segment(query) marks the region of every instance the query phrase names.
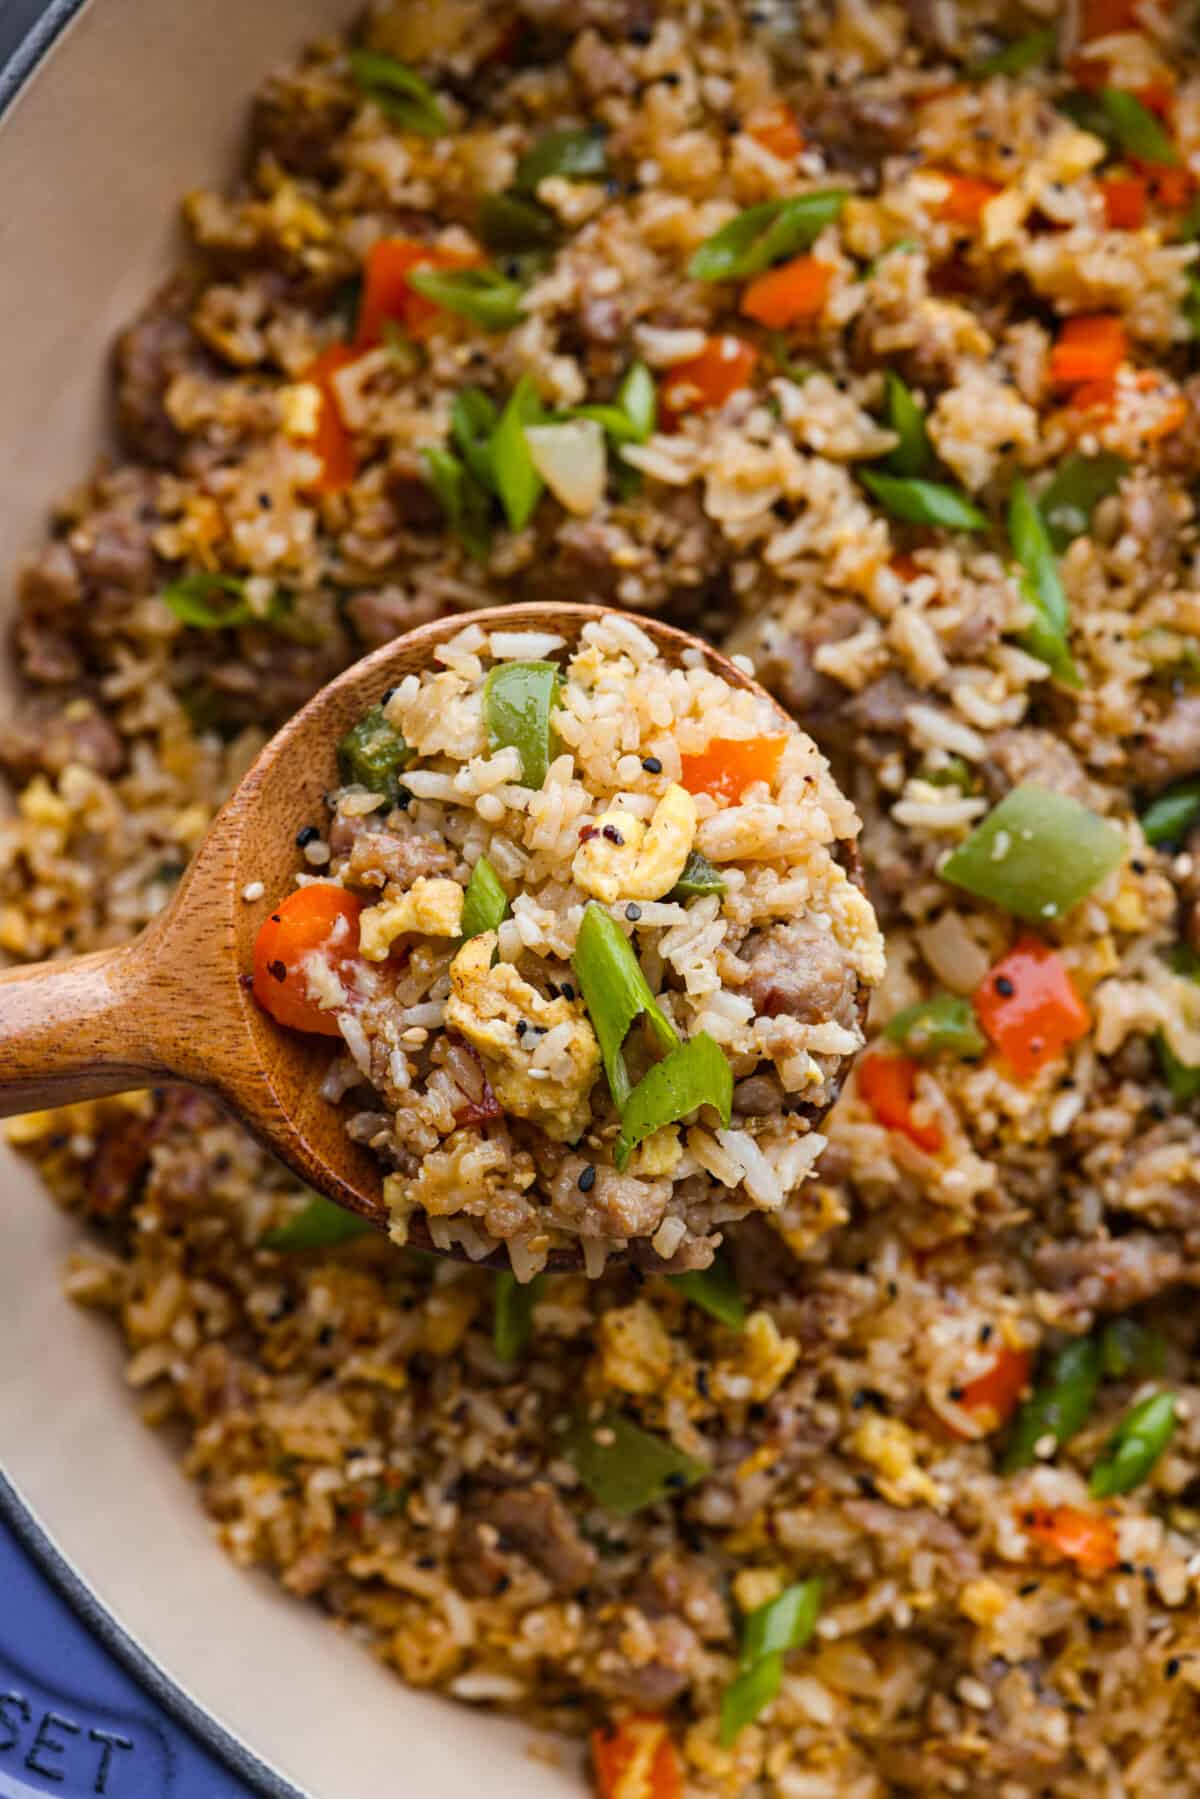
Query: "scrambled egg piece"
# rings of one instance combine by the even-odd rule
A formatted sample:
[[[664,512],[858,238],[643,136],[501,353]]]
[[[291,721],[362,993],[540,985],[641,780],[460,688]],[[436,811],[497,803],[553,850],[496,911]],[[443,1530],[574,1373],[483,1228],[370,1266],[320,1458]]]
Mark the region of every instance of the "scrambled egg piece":
[[[590,1116],[589,1096],[600,1067],[600,1048],[580,1001],[546,1000],[508,963],[491,964],[498,934],[487,931],[463,945],[449,968],[452,992],[445,1009],[446,1028],[458,1032],[481,1053],[496,1100],[506,1112],[538,1124],[553,1140],[572,1141],[582,1133]]]
[[[597,1325],[601,1373],[607,1385],[635,1395],[661,1393],[669,1383],[673,1364],[672,1342],[659,1317],[645,1301],[637,1301],[627,1307],[615,1308],[602,1314]]]
[[[657,900],[669,892],[680,878],[697,832],[697,811],[693,796],[677,783],[669,784],[648,825],[620,808],[612,808],[590,822],[590,834],[577,851],[573,863],[573,879],[583,890],[608,905],[620,900]]]
[[[677,1126],[664,1126],[647,1138],[636,1148],[631,1158],[628,1171],[635,1179],[654,1180],[672,1176],[682,1159],[683,1147]]]
[[[462,888],[451,879],[418,877],[411,888],[397,899],[364,910],[360,917],[360,949],[365,959],[373,961],[385,960],[394,941],[403,934],[413,933],[454,938],[460,934],[464,894]]]
[[[729,1355],[721,1357],[713,1381],[714,1389],[718,1394],[736,1399],[748,1399],[760,1403],[770,1398],[792,1369],[799,1355],[799,1346],[796,1340],[782,1335],[770,1314],[758,1309],[749,1316]]]
[[[878,1486],[882,1495],[892,1503],[905,1508],[919,1502],[940,1510],[946,1501],[943,1492],[917,1462],[915,1435],[902,1421],[868,1413],[862,1420],[850,1439],[850,1449],[879,1472]]]

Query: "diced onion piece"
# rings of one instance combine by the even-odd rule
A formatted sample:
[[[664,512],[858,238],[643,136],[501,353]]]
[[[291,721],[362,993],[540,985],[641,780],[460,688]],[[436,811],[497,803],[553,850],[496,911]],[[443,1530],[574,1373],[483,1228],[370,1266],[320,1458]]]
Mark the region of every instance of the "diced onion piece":
[[[534,466],[551,492],[568,511],[581,517],[593,512],[603,496],[606,476],[605,438],[602,426],[594,419],[574,419],[562,423],[525,426],[525,437]]]

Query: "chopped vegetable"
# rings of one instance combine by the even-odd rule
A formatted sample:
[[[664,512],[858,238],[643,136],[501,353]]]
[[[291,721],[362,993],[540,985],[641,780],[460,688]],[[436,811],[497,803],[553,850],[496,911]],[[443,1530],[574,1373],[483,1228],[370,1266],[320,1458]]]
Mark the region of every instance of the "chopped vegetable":
[[[1010,791],[942,865],[941,877],[1018,917],[1034,922],[1064,917],[1123,861],[1126,851],[1125,839],[1116,827],[1066,795],[1027,782]]]
[[[1104,208],[1106,225],[1109,229],[1132,230],[1140,229],[1146,221],[1148,192],[1146,180],[1139,176],[1112,176],[1099,183]]]
[[[944,221],[973,228],[978,227],[984,208],[1004,190],[999,185],[989,181],[981,180],[946,171],[938,170],[939,174],[948,186],[936,209],[937,217]]]
[[[1067,387],[1113,379],[1127,356],[1127,342],[1124,324],[1116,314],[1076,315],[1066,321],[1051,353],[1050,375],[1057,385]]]
[[[301,378],[303,382],[316,388],[319,396],[316,427],[311,437],[302,440],[320,464],[319,473],[311,485],[316,492],[330,494],[341,491],[352,483],[358,470],[353,438],[344,425],[333,379],[340,370],[355,360],[358,352],[349,345],[335,344],[326,349],[308,367]]]
[[[1147,842],[1152,845],[1173,844],[1182,841],[1200,817],[1200,775],[1177,783],[1160,794],[1147,808],[1141,816],[1141,823]]]
[[[553,214],[535,200],[515,193],[487,193],[480,199],[477,217],[478,233],[484,244],[493,251],[510,253],[549,248],[556,242],[559,234],[558,222]]]
[[[1040,1507],[1020,1513],[1020,1522],[1034,1541],[1064,1559],[1074,1562],[1083,1575],[1095,1577],[1109,1572],[1118,1565],[1119,1552],[1114,1524],[1107,1516],[1064,1505],[1055,1507]]]
[[[421,240],[405,238],[385,238],[373,244],[366,260],[361,297],[354,337],[355,347],[360,350],[371,349],[382,342],[388,323],[398,324],[408,333],[429,320],[435,310],[427,301],[414,293],[409,278],[416,267],[435,263],[442,253],[433,245]]]
[[[1129,1492],[1146,1479],[1170,1442],[1176,1427],[1176,1396],[1170,1393],[1156,1393],[1147,1397],[1131,1408],[1107,1442],[1101,1459],[1094,1468],[1088,1484],[1092,1497],[1104,1498]]]
[[[256,1001],[281,1024],[297,1030],[332,1036],[340,1035],[336,1017],[309,998],[304,969],[309,954],[324,949],[335,966],[358,958],[358,923],[362,903],[339,885],[315,881],[287,895],[260,927],[255,941],[252,989]]]
[[[525,1350],[531,1331],[534,1306],[544,1285],[544,1277],[536,1276],[521,1284],[510,1271],[500,1270],[495,1275],[493,1308],[493,1345],[498,1359],[507,1362],[516,1361]]]
[[[607,469],[604,433],[601,425],[594,419],[577,418],[566,421],[526,426],[525,438],[534,467],[554,496],[566,510],[577,516],[586,516],[596,508],[603,496]]]
[[[198,571],[178,578],[164,589],[161,597],[177,618],[186,625],[201,629],[220,629],[252,621],[254,614],[245,597],[245,582],[239,578],[208,571]]]
[[[490,266],[466,266],[454,271],[425,266],[415,268],[408,279],[410,287],[440,308],[463,316],[491,331],[505,329],[517,323],[522,315],[522,290],[518,284]]]
[[[824,229],[838,218],[848,196],[846,190],[834,189],[783,199],[766,201],[740,212],[695,251],[687,267],[690,278],[705,281],[751,278],[769,268],[771,264],[810,247]]]
[[[422,455],[428,481],[454,534],[472,556],[481,561],[489,554],[492,538],[491,508],[488,493],[472,473],[451,451],[439,446],[424,448]]]
[[[1069,1044],[1087,1035],[1091,1018],[1060,956],[1041,940],[1025,934],[989,973],[974,996],[976,1012],[985,1033],[1020,1080],[1032,1080],[1049,1064],[1058,1059]]]
[[[646,1073],[621,1106],[621,1130],[614,1146],[614,1163],[623,1172],[636,1145],[660,1129],[682,1119],[706,1103],[718,1112],[722,1126],[728,1128],[731,1118],[733,1079],[730,1063],[717,1043],[707,1032],[700,1032],[676,1047]]]
[[[1057,41],[1056,32],[1051,28],[1029,33],[1015,40],[1000,50],[968,66],[965,73],[970,80],[984,80],[997,75],[1019,75],[1053,59]]]
[[[787,740],[786,734],[780,733],[757,738],[713,739],[703,752],[681,756],[681,783],[693,794],[705,793],[724,803],[737,803],[746,788],[755,783],[772,784],[776,778]]]
[[[859,1062],[857,1074],[859,1091],[880,1124],[903,1135],[927,1154],[937,1154],[943,1146],[943,1131],[935,1118],[923,1124],[914,1118],[912,1109],[915,1096],[916,1064],[907,1057],[873,1052]]]
[[[645,364],[638,362],[631,366],[622,380],[612,404],[587,405],[575,408],[573,417],[596,420],[616,445],[644,442],[653,434],[657,418],[657,391],[653,376]]]
[[[1171,166],[1179,164],[1179,153],[1153,113],[1136,95],[1121,89],[1106,87],[1100,92],[1100,103],[1111,125],[1114,137],[1124,154],[1142,163]]]
[[[1028,1351],[1004,1345],[1000,1348],[990,1368],[963,1386],[959,1402],[966,1411],[990,1416],[992,1429],[1006,1423],[1016,1409],[1029,1378],[1032,1358]]]
[[[1008,518],[1009,534],[1015,556],[1023,571],[1018,584],[1021,597],[1034,617],[1022,638],[1025,647],[1048,666],[1057,679],[1074,688],[1082,684],[1070,651],[1068,639],[1069,607],[1045,521],[1023,478],[1016,479],[1010,496]]]
[[[774,1599],[748,1614],[743,1624],[740,1657],[741,1668],[749,1668],[769,1654],[783,1654],[806,1645],[815,1630],[823,1595],[823,1583],[820,1577],[812,1577],[788,1587]]]
[[[267,1232],[260,1240],[258,1247],[281,1252],[288,1252],[333,1247],[373,1232],[374,1228],[367,1220],[317,1194],[313,1194],[303,1208],[285,1223]]]
[[[709,1267],[670,1277],[671,1283],[691,1302],[734,1330],[741,1330],[745,1324],[746,1310],[733,1267],[729,1260],[718,1251]]]
[[[551,714],[558,700],[562,672],[552,661],[498,663],[490,672],[484,685],[483,718],[490,752],[515,746],[520,754],[522,785],[540,790],[554,752]]]
[[[752,116],[745,125],[746,134],[780,161],[792,161],[802,153],[805,147],[805,140],[792,109],[781,101]]]
[[[1076,453],[1068,456],[1060,466],[1052,481],[1039,497],[1038,508],[1044,520],[1053,548],[1061,554],[1076,537],[1090,532],[1094,511],[1099,503],[1116,492],[1129,467],[1125,459],[1110,452],[1101,452],[1091,457]]]
[[[623,1718],[608,1729],[593,1731],[591,1738],[591,1750],[595,1769],[599,1799],[682,1799],[683,1783],[679,1757],[662,1718],[635,1716]]]
[[[926,426],[925,415],[906,383],[893,370],[886,372],[886,424],[900,439],[897,447],[885,458],[885,466],[893,475],[903,477],[921,476],[933,463],[933,452]]]
[[[978,1027],[970,1001],[958,995],[942,993],[907,1008],[891,1019],[885,1029],[884,1036],[918,1058],[939,1053],[950,1053],[966,1059],[973,1059],[985,1053],[986,1041]]]
[[[538,422],[542,415],[541,401],[529,374],[520,378],[497,424],[491,443],[491,459],[493,480],[512,530],[519,531],[529,523],[543,490],[543,482],[534,465],[525,434],[525,427]]]
[[[633,1089],[624,1063],[623,1046],[631,1026],[644,1013],[665,1053],[674,1050],[680,1042],[677,1033],[656,1002],[632,946],[610,914],[594,900],[587,905],[579,928],[573,962],[584,1002],[600,1046],[610,1089],[619,1111],[623,1114]]]
[[[540,182],[551,176],[573,181],[603,180],[608,174],[604,135],[600,129],[585,127],[554,130],[540,137],[518,162],[512,189],[520,196],[534,195]]]
[[[393,806],[401,795],[400,774],[412,755],[402,735],[387,719],[381,706],[376,705],[344,735],[337,747],[339,777],[344,785],[360,785],[375,793],[383,794]]]
[[[987,520],[979,509],[959,490],[948,485],[918,479],[885,474],[869,469],[862,469],[859,478],[890,515],[908,523],[957,530],[972,531],[986,528]]]
[[[390,118],[407,130],[423,136],[436,137],[450,130],[450,122],[437,96],[427,83],[411,69],[390,56],[367,50],[350,50],[348,58],[352,74],[360,89]]]
[[[1123,1378],[1131,1374],[1142,1376],[1163,1373],[1166,1357],[1166,1343],[1161,1334],[1131,1317],[1121,1317],[1108,1322],[1101,1336],[1100,1351],[1104,1373],[1114,1378]]]
[[[1019,1410],[1001,1465],[1007,1474],[1031,1465],[1037,1460],[1037,1445],[1050,1436],[1057,1447],[1071,1439],[1083,1426],[1092,1411],[1101,1373],[1101,1351],[1095,1340],[1086,1337],[1071,1341],[1054,1357],[1048,1381],[1040,1382]]]
[[[724,894],[727,884],[713,864],[698,851],[693,850],[689,852],[680,876],[674,887],[666,897],[671,900],[714,894]]]
[[[753,1721],[777,1696],[782,1682],[783,1656],[777,1653],[763,1658],[737,1677],[724,1693],[721,1701],[719,1738],[722,1748],[730,1748],[747,1724]]]
[[[630,1515],[696,1484],[710,1472],[707,1465],[677,1449],[671,1441],[645,1431],[619,1412],[609,1412],[596,1419],[576,1417],[562,1440],[563,1450],[586,1487],[600,1504],[621,1515]]]
[[[703,350],[694,357],[675,364],[668,371],[661,390],[661,400],[665,426],[670,429],[681,416],[689,412],[714,410],[725,404],[730,397],[748,384],[758,358],[757,349],[734,336],[726,334],[709,338]]]
[[[483,488],[490,489],[494,482],[491,445],[499,416],[495,403],[487,393],[475,386],[468,385],[457,392],[451,406],[451,438],[468,469]]]
[[[461,918],[461,933],[463,942],[486,932],[496,930],[510,912],[508,898],[491,863],[486,855],[481,855],[475,863],[465,892]]]
[[[1176,1105],[1187,1105],[1200,1096],[1200,1066],[1190,1067],[1176,1056],[1165,1036],[1161,1032],[1156,1035],[1155,1045],[1163,1077]]]
[[[802,320],[817,317],[823,310],[832,282],[834,272],[831,265],[811,256],[800,256],[760,275],[751,282],[742,295],[740,309],[743,314],[771,328],[780,329]]]

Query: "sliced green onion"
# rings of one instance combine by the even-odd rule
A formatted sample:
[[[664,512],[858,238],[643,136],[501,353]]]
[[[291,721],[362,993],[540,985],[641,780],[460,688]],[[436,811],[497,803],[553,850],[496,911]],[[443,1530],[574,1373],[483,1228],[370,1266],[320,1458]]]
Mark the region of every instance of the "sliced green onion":
[[[983,80],[996,75],[1020,75],[1052,59],[1057,45],[1057,35],[1054,29],[1045,29],[1032,32],[1015,40],[998,51],[967,66],[964,72],[969,80]]]
[[[500,416],[495,403],[487,393],[478,387],[468,385],[457,392],[451,406],[451,437],[464,463],[481,486],[490,490],[495,483],[490,445]]]
[[[864,265],[859,278],[864,281],[869,280],[877,271],[886,259],[895,254],[918,252],[923,247],[919,239],[908,237],[899,239],[887,246]]]
[[[512,530],[518,531],[527,526],[545,486],[534,465],[525,436],[525,426],[539,422],[542,416],[541,401],[530,377],[527,373],[518,381],[493,433],[491,455],[493,479]]]
[[[493,1341],[496,1357],[505,1362],[517,1361],[526,1347],[531,1333],[533,1309],[544,1284],[544,1276],[535,1276],[527,1283],[520,1283],[510,1271],[498,1271],[495,1277],[493,1325]]]
[[[928,783],[938,787],[954,786],[964,793],[972,792],[974,786],[975,778],[969,764],[961,757],[951,755],[946,762],[937,766],[923,768],[922,778]]]
[[[314,1194],[301,1210],[285,1223],[267,1232],[260,1240],[259,1247],[282,1252],[288,1252],[333,1247],[371,1233],[374,1228],[367,1220],[333,1203],[320,1195]]]
[[[716,1108],[723,1126],[728,1128],[731,1116],[733,1079],[730,1064],[717,1042],[705,1032],[699,1032],[673,1050],[645,1074],[621,1108],[621,1131],[614,1145],[614,1161],[618,1170],[624,1170],[636,1145],[660,1129],[683,1118],[705,1103]]]
[[[338,773],[344,786],[357,785],[384,796],[394,805],[400,796],[402,786],[400,775],[412,755],[402,735],[386,718],[381,706],[376,705],[344,735],[337,747]]]
[[[656,1002],[632,946],[609,913],[595,901],[588,902],[578,934],[573,964],[587,1011],[598,1039],[613,1100],[623,1116],[633,1088],[625,1066],[623,1047],[630,1028],[644,1013],[664,1051],[673,1051],[679,1044],[678,1034]]]
[[[1038,504],[1054,549],[1062,554],[1074,539],[1090,532],[1093,514],[1099,502],[1115,493],[1130,464],[1123,458],[1108,451],[1091,456],[1075,453],[1064,459],[1051,483],[1040,496]]]
[[[450,122],[437,96],[430,86],[410,68],[388,55],[364,50],[351,50],[348,59],[355,81],[364,94],[392,119],[406,129],[422,136],[437,137],[450,130]]]
[[[1128,156],[1142,162],[1160,165],[1175,166],[1180,163],[1179,153],[1154,114],[1133,93],[1107,86],[1099,93],[1100,104],[1110,123],[1113,134],[1121,150]]]
[[[783,1655],[806,1644],[814,1633],[823,1597],[823,1581],[818,1577],[811,1577],[787,1588],[774,1599],[748,1614],[743,1624],[740,1661],[744,1670],[769,1655]]]
[[[616,397],[617,405],[630,421],[637,435],[636,441],[643,442],[652,435],[656,427],[658,406],[657,389],[654,377],[644,362],[637,361],[630,366],[619,385]]]
[[[1033,614],[1033,621],[1021,640],[1030,653],[1045,663],[1059,681],[1076,688],[1082,684],[1068,645],[1068,605],[1046,523],[1023,478],[1017,478],[1009,502],[1008,528],[1013,551],[1023,571],[1019,584],[1021,596]]]
[[[584,1484],[600,1504],[619,1515],[629,1515],[680,1492],[702,1480],[710,1471],[707,1465],[677,1449],[671,1441],[645,1431],[619,1412],[608,1412],[595,1421],[585,1417],[575,1418],[563,1440],[563,1449]]]
[[[727,885],[718,869],[700,852],[693,850],[688,852],[683,869],[675,885],[667,896],[668,900],[715,894],[725,894]]]
[[[479,236],[489,249],[500,252],[517,252],[547,248],[554,244],[558,236],[558,224],[553,214],[535,200],[510,192],[485,194],[480,200],[477,218]]]
[[[946,1052],[968,1060],[982,1055],[987,1046],[970,1001],[958,995],[942,993],[907,1008],[890,1020],[883,1033],[888,1039],[903,1046],[907,1052],[918,1057]]]
[[[1161,1334],[1130,1317],[1123,1317],[1110,1321],[1104,1328],[1101,1339],[1101,1357],[1105,1375],[1115,1378],[1124,1378],[1131,1374],[1142,1376],[1162,1374],[1165,1365],[1166,1343]]]
[[[960,490],[945,484],[884,474],[864,468],[859,474],[863,483],[889,514],[907,523],[957,530],[971,531],[985,529],[988,522],[982,513]]]
[[[555,663],[543,662],[507,662],[492,668],[484,685],[483,716],[490,752],[513,746],[520,752],[522,785],[536,789],[542,788],[553,752],[551,715],[561,687],[561,673]]]
[[[491,508],[488,493],[453,452],[441,446],[429,446],[421,452],[428,482],[440,505],[452,532],[474,558],[483,562],[489,554],[492,538]]]
[[[253,621],[254,614],[245,596],[245,584],[243,580],[230,576],[207,572],[197,572],[180,577],[163,590],[162,598],[177,618],[186,625],[201,629],[221,629]]]
[[[812,365],[797,363],[791,355],[791,346],[785,333],[781,331],[773,331],[770,335],[768,342],[770,354],[777,369],[785,378],[799,385],[809,378],[816,371]]]
[[[886,375],[886,420],[888,427],[899,436],[898,446],[885,459],[887,469],[897,476],[910,477],[922,475],[933,463],[933,452],[926,425],[924,412],[918,405],[910,389],[900,376],[890,369]]]
[[[485,266],[449,270],[430,268],[412,269],[407,277],[409,286],[443,309],[464,316],[491,331],[505,329],[517,323],[522,316],[522,290],[518,283],[501,274],[498,270]]]
[[[941,877],[1020,918],[1041,923],[1065,916],[1125,859],[1126,845],[1120,830],[1070,797],[1029,783],[1011,790],[942,865]]]
[[[509,900],[491,863],[485,855],[481,855],[475,864],[465,892],[461,917],[461,934],[464,942],[486,932],[496,930],[509,913]]]
[[[1178,783],[1167,789],[1152,802],[1141,816],[1141,824],[1148,843],[1155,846],[1165,843],[1176,843],[1182,840],[1200,817],[1200,777],[1193,777]]]
[[[766,269],[772,263],[809,247],[826,227],[838,218],[847,198],[847,191],[838,189],[764,202],[744,210],[698,247],[687,266],[690,278],[707,282],[750,277]]]
[[[778,1694],[782,1681],[783,1659],[781,1654],[773,1654],[765,1657],[737,1677],[721,1697],[719,1739],[722,1749],[730,1748],[747,1724],[756,1719]]]
[[[1069,1343],[1055,1356],[1049,1379],[1039,1385],[1018,1410],[1002,1463],[1003,1472],[1010,1473],[1032,1465],[1037,1459],[1037,1443],[1051,1436],[1057,1446],[1066,1442],[1082,1428],[1092,1410],[1101,1374],[1101,1353],[1099,1344],[1092,1338],[1080,1338]]]
[[[595,127],[556,129],[540,137],[518,162],[512,188],[520,196],[535,194],[540,182],[550,176],[575,181],[603,180],[608,173],[604,134]]]
[[[1145,1480],[1170,1442],[1176,1426],[1176,1395],[1169,1393],[1152,1394],[1134,1406],[1125,1416],[1105,1446],[1104,1453],[1091,1474],[1089,1490],[1093,1497],[1104,1498],[1129,1492]]]
[[[1189,1105],[1200,1096],[1200,1067],[1190,1067],[1178,1058],[1164,1035],[1160,1031],[1155,1038],[1155,1045],[1162,1073],[1173,1100],[1178,1106]]]
[[[381,326],[383,347],[391,366],[404,376],[413,376],[422,365],[424,354],[422,347],[406,334],[400,324],[395,319],[384,319]]]
[[[745,1323],[746,1309],[731,1262],[718,1251],[709,1267],[669,1277],[671,1284],[691,1302],[734,1330],[741,1330]]]

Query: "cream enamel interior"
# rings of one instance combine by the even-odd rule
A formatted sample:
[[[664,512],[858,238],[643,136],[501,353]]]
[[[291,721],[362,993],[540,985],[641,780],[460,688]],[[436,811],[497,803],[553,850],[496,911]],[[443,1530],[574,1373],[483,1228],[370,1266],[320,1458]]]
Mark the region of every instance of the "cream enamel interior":
[[[529,1756],[532,1732],[405,1689],[318,1613],[227,1561],[165,1441],[143,1428],[123,1383],[121,1354],[108,1325],[71,1307],[59,1293],[59,1269],[78,1232],[51,1207],[17,1159],[5,1150],[0,1165],[7,1244],[0,1268],[0,1463],[42,1525],[98,1598],[169,1676],[256,1754],[314,1799],[354,1799],[386,1794],[545,1799],[583,1791],[578,1775]],[[0,123],[0,382],[5,480],[0,486],[0,543],[6,607],[12,604],[11,570],[19,554],[41,534],[49,503],[88,470],[103,443],[108,345],[155,283],[174,247],[173,222],[178,195],[227,171],[237,151],[249,93],[259,76],[313,33],[346,19],[354,8],[343,0],[90,0]]]

